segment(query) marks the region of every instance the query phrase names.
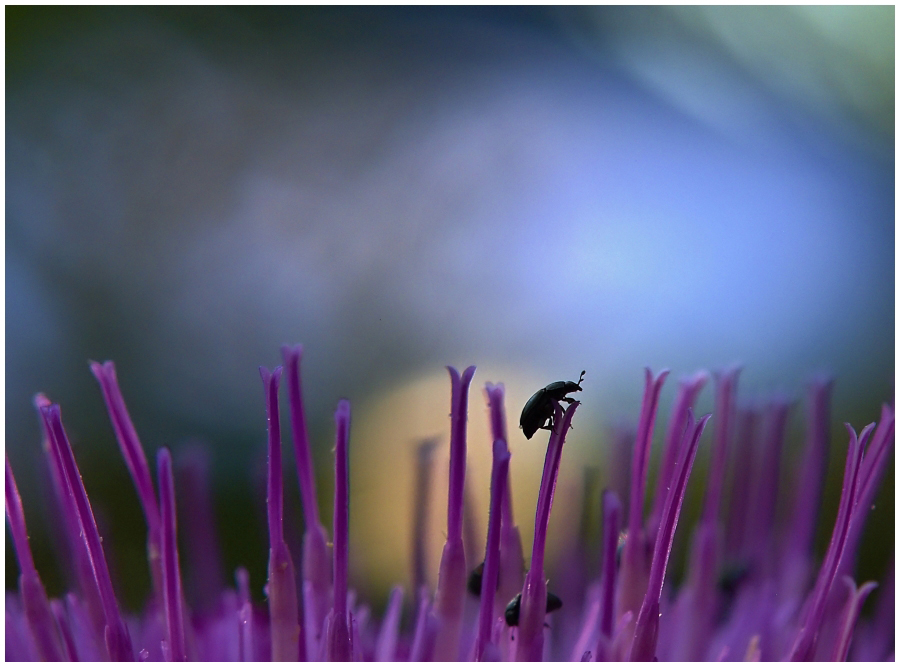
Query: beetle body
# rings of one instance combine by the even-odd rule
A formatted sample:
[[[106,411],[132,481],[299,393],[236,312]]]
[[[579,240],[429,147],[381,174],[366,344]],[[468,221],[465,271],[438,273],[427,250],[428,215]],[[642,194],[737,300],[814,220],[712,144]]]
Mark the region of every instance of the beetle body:
[[[507,626],[514,627],[518,625],[521,606],[521,593],[518,593],[508,604],[504,611],[504,616]],[[467,588],[469,592],[477,597],[480,597],[483,577],[484,562],[482,562],[470,573],[467,579]],[[551,592],[547,592],[547,598],[546,613],[552,613],[562,607],[562,602],[560,598]]]
[[[473,595],[480,596],[482,585],[484,562],[483,560],[469,575],[467,579],[467,590]]]
[[[562,401],[572,404],[576,400],[567,395],[582,390],[581,383],[586,371],[582,371],[578,382],[564,381],[554,382],[539,390],[525,403],[520,419],[520,427],[528,440],[540,429],[552,430],[554,425],[553,421],[555,408]]]
[[[518,626],[521,607],[521,598],[522,594],[518,593],[510,602],[505,609],[504,615],[506,624],[511,627]],[[562,602],[560,598],[552,593],[548,592],[547,599],[546,613],[551,613],[562,607]]]

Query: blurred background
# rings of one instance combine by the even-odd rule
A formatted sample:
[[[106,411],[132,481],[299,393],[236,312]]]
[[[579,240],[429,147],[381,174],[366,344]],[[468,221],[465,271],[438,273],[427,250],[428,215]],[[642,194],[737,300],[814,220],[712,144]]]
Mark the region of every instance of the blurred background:
[[[166,443],[180,459],[192,440],[206,443],[221,544],[223,583],[241,563],[250,569],[253,592],[261,601],[267,555],[264,515],[265,411],[257,367],[280,365],[280,344],[303,342],[305,402],[314,445],[323,522],[330,530],[333,411],[340,396],[352,401],[351,462],[351,583],[378,602],[393,582],[409,583],[415,450],[421,439],[436,436],[430,555],[434,584],[445,519],[450,387],[444,365],[478,365],[470,396],[470,484],[478,541],[486,529],[489,446],[484,381],[506,384],[516,513],[528,553],[545,439],[525,441],[517,427],[520,408],[535,389],[586,372],[580,407],[563,462],[556,518],[577,510],[583,465],[596,465],[607,484],[628,471],[608,471],[609,424],[637,422],[645,366],[670,369],[656,434],[661,439],[678,376],[741,362],[740,395],[759,398],[780,389],[797,398],[786,457],[793,460],[802,441],[804,385],[815,371],[835,377],[832,458],[820,554],[832,527],[846,444],[842,421],[862,429],[894,395],[894,7],[817,7],[92,9],[6,7],[6,447],[22,492],[37,562],[52,595],[63,591],[32,398],[40,390],[60,404],[126,606],[139,609],[149,589],[143,519],[87,360],[114,359],[127,405],[149,456]],[[893,473],[888,473],[865,540],[861,578],[881,578],[893,544]],[[285,428],[286,496],[294,534],[303,532],[289,437]],[[17,568],[7,536],[6,587],[16,587]],[[711,382],[699,400],[701,411],[711,410]],[[550,523],[561,536],[573,523],[558,518]]]

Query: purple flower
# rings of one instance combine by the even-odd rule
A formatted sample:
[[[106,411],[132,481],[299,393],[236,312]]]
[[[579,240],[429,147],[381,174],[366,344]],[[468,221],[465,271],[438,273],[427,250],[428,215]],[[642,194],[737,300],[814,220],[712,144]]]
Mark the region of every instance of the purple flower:
[[[709,377],[705,372],[681,380],[664,436],[656,484],[648,485],[652,444],[660,397],[668,372],[646,372],[644,398],[633,440],[618,436],[610,458],[621,458],[625,442],[631,451],[630,475],[613,486],[630,491],[627,499],[611,488],[603,491],[597,567],[587,567],[589,544],[569,544],[566,571],[557,578],[569,597],[558,615],[553,564],[545,560],[549,525],[565,441],[580,403],[555,406],[534,519],[534,538],[528,564],[512,512],[510,474],[516,456],[508,447],[503,385],[485,385],[492,440],[471,446],[491,448],[490,503],[484,556],[473,556],[464,527],[469,388],[476,368],[449,369],[451,438],[446,538],[435,591],[428,589],[424,548],[435,439],[419,447],[414,536],[414,591],[393,588],[383,618],[375,619],[349,584],[350,463],[350,401],[340,400],[335,413],[333,544],[320,522],[300,382],[301,346],[282,348],[305,528],[299,583],[285,538],[278,394],[282,370],[260,368],[268,426],[267,506],[269,557],[265,607],[253,605],[248,571],[238,567],[234,588],[219,589],[212,578],[183,582],[180,558],[198,559],[214,572],[220,568],[211,531],[202,529],[210,515],[204,460],[189,456],[182,476],[174,473],[171,453],[164,447],[157,452],[157,487],[120,391],[112,362],[91,365],[146,518],[148,564],[154,588],[142,614],[121,613],[99,532],[58,407],[40,393],[35,399],[44,434],[44,450],[68,561],[72,563],[73,590],[61,599],[48,599],[30,550],[22,505],[10,463],[6,460],[6,512],[20,574],[19,589],[6,597],[6,657],[10,660],[272,660],[276,661],[585,660],[887,660],[893,658],[893,560],[877,594],[874,615],[861,619],[862,606],[879,584],[852,578],[867,514],[889,461],[894,439],[894,410],[885,404],[880,421],[857,432],[849,425],[841,496],[828,547],[821,560],[812,551],[828,460],[830,382],[819,378],[811,384],[805,443],[791,489],[780,488],[790,402],[779,395],[761,406],[737,402],[738,367],[715,375],[714,412],[696,419],[693,406]],[[714,424],[702,506],[697,523],[685,526],[681,511],[709,420]],[[690,536],[684,577],[675,587],[670,566],[676,534]],[[188,554],[180,553],[176,505],[188,504]],[[191,610],[185,599],[185,587],[206,591],[207,604]],[[408,597],[413,612],[405,625],[401,611]],[[589,502],[581,525],[590,524]]]

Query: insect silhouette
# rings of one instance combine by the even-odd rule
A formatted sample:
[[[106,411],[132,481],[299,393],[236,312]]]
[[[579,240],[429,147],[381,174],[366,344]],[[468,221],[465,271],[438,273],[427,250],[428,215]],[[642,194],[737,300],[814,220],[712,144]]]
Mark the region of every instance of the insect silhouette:
[[[507,606],[504,614],[506,624],[511,627],[518,626],[521,606],[521,593],[518,593],[510,602]],[[552,593],[548,592],[547,599],[546,613],[551,613],[562,607],[562,602],[560,598]]]
[[[480,596],[482,585],[484,562],[481,562],[469,575],[467,579],[467,590],[473,595],[477,597]]]
[[[505,609],[504,614],[505,620],[508,626],[513,627],[518,625],[521,605],[521,593],[519,593],[509,602]],[[470,573],[467,579],[467,588],[470,593],[476,597],[480,597],[483,575],[484,562],[482,562]],[[547,593],[547,600],[546,613],[551,613],[561,608],[562,604],[561,598],[550,592]]]
[[[531,439],[538,429],[554,430],[554,410],[561,400],[570,404],[576,401],[572,398],[568,398],[568,394],[578,391],[582,391],[581,383],[586,371],[582,371],[578,382],[564,381],[554,382],[539,390],[525,403],[520,419],[520,427],[527,439]]]

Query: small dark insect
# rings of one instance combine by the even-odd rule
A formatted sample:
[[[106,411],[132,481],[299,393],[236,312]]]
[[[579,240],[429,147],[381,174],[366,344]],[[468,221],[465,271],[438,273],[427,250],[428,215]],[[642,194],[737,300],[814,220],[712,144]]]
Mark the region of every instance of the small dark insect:
[[[521,603],[521,592],[515,596],[505,609],[505,620],[507,625],[511,627],[518,626]],[[546,613],[551,613],[562,607],[562,602],[559,597],[552,593],[548,592],[547,599]]]
[[[483,576],[484,562],[481,562],[469,575],[467,579],[467,590],[473,595],[480,597]]]
[[[538,429],[552,430],[554,426],[553,420],[554,416],[554,409],[562,400],[570,404],[575,402],[574,398],[569,398],[567,394],[582,390],[581,383],[586,371],[582,371],[578,382],[564,381],[554,382],[539,390],[528,400],[523,409],[520,420],[520,425],[527,439],[531,438]]]

